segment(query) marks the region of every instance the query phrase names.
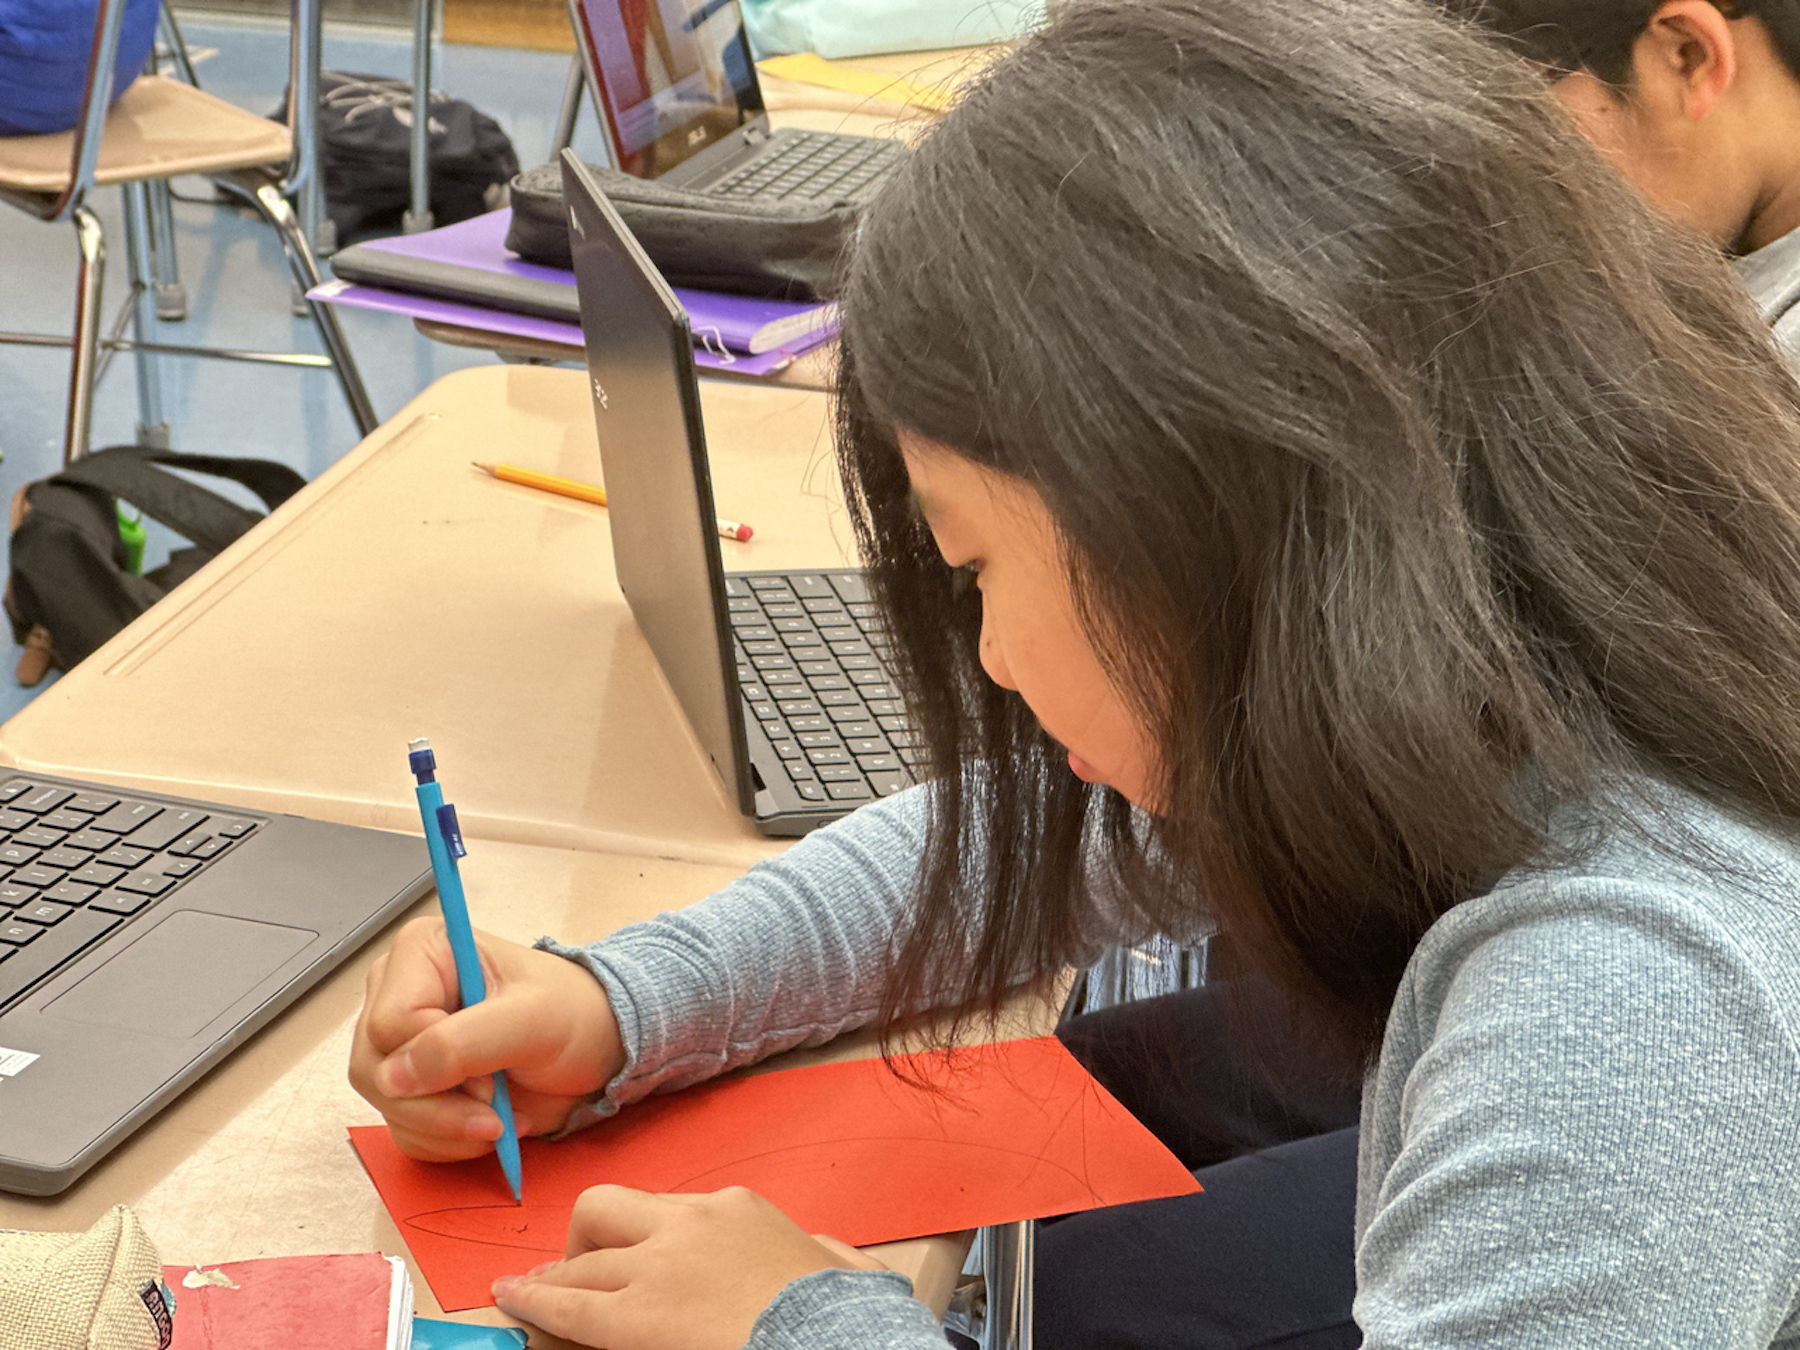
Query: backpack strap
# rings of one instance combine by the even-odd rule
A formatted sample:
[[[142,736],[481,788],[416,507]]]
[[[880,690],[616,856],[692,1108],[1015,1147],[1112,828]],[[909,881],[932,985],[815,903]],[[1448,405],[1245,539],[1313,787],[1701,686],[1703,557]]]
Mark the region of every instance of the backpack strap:
[[[156,450],[127,445],[93,452],[61,470],[52,480],[94,488],[127,502],[209,553],[220,552],[260,520],[261,515],[157,466],[164,465],[224,478],[249,488],[271,510],[292,496],[306,481],[292,468],[272,461]]]

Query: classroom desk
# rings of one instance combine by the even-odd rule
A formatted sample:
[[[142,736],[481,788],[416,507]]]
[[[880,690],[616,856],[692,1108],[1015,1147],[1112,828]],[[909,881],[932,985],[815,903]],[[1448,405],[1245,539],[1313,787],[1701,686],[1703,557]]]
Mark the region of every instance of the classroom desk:
[[[349,1046],[368,966],[392,934],[380,936],[60,1197],[32,1198],[0,1194],[0,1227],[62,1232],[86,1229],[113,1204],[126,1203],[138,1214],[166,1263],[215,1263],[261,1257],[371,1251],[410,1256],[349,1144],[345,1127],[381,1119],[345,1081]],[[733,868],[477,841],[461,866],[480,927],[523,942],[547,932],[575,941],[703,896],[733,875]],[[918,1296],[942,1314],[967,1247],[959,1236],[898,1243],[871,1249],[878,1258],[913,1278]],[[776,1065],[869,1054],[870,1036],[843,1037],[829,1047],[770,1062]],[[416,1310],[423,1316],[441,1316],[430,1290],[414,1265]],[[492,1308],[458,1314],[459,1319],[503,1325],[511,1320]],[[534,1330],[533,1350],[564,1344]]]
[[[506,460],[576,478],[596,478],[598,458],[585,372],[495,365],[442,378],[277,512],[0,728],[0,764],[386,828],[416,830],[416,805],[401,754],[408,738],[430,736],[467,836],[741,866],[777,850],[740,816],[709,765],[630,614],[614,579],[606,510],[485,477],[469,461]],[[755,526],[753,541],[723,543],[727,570],[843,565],[853,551],[829,444],[826,398],[816,393],[704,381],[701,388],[719,513]]]

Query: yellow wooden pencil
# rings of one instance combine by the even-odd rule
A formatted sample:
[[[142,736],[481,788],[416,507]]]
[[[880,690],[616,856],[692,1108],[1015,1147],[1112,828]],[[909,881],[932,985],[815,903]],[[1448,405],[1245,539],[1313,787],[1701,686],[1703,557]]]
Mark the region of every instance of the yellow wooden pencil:
[[[498,479],[603,506],[608,505],[605,488],[508,464],[493,464],[474,462],[474,467]],[[749,540],[754,532],[750,525],[720,518],[715,522],[721,537],[742,542]]]

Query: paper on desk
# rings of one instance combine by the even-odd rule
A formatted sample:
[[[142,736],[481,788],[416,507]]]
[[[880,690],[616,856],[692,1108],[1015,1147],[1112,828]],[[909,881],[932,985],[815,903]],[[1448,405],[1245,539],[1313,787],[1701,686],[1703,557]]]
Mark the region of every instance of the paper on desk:
[[[351,1128],[353,1142],[427,1282],[446,1312],[489,1305],[491,1281],[561,1255],[572,1205],[585,1187],[610,1182],[655,1192],[702,1192],[743,1184],[774,1202],[803,1229],[868,1245],[1200,1190],[1190,1173],[1052,1038],[1045,1037],[960,1050],[949,1068],[934,1054],[903,1057],[909,1071],[927,1080],[924,1087],[908,1084],[876,1058],[785,1070],[713,1083],[637,1103],[614,1119],[557,1143],[528,1139],[523,1146],[524,1204],[516,1206],[491,1157],[458,1164],[426,1164],[404,1157],[381,1126]]]

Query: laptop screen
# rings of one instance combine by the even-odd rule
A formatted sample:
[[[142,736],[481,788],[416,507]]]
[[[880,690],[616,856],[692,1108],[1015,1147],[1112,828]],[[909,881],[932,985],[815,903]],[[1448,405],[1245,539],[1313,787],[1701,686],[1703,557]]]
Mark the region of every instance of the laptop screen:
[[[590,60],[620,169],[639,177],[656,178],[730,133],[763,110],[738,0],[577,0]]]
[[[616,573],[629,606],[697,737],[741,810],[750,814],[753,804],[747,745],[724,596],[724,578],[687,316],[675,296],[572,152],[562,154],[565,199],[571,218],[571,243],[588,363]]]

